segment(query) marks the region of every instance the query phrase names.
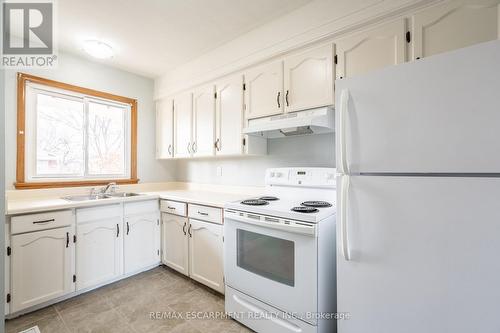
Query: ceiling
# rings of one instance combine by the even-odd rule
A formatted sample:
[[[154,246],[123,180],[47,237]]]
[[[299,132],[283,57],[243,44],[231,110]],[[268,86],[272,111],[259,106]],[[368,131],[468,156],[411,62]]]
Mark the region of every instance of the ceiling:
[[[115,54],[113,58],[101,62],[105,64],[146,76],[154,78],[211,50],[255,28],[310,2],[310,0],[140,0],[62,0],[57,2],[58,50],[87,57],[83,50],[83,40],[96,39],[107,43],[113,47]]]

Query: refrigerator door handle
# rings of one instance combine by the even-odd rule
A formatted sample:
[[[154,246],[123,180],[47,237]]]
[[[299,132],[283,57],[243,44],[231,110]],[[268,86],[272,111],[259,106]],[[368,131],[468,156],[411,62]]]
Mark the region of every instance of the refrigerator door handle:
[[[345,126],[348,109],[349,93],[349,89],[342,89],[340,99],[339,126],[339,145],[340,149],[339,153],[340,165],[341,170],[339,171],[343,174],[349,174],[348,165],[346,154],[347,150],[345,136]]]
[[[351,260],[349,244],[348,233],[348,216],[347,212],[348,208],[348,202],[350,183],[350,177],[347,175],[343,175],[341,178],[340,217],[340,228],[341,252],[346,262]]]

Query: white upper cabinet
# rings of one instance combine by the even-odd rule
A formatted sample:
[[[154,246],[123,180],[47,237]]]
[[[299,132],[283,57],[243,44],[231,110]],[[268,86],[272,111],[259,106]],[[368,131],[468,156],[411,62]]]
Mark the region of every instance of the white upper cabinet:
[[[307,50],[297,54],[289,56],[284,59],[284,95],[285,112],[291,112],[334,104],[333,83],[334,70],[333,61],[333,44],[328,44],[322,46]]]
[[[273,115],[283,113],[284,108],[283,103],[283,61],[279,60],[247,70],[244,74],[245,84],[245,119],[251,119]]]
[[[221,80],[217,82],[216,115],[216,139],[215,143],[216,151],[216,155],[234,155],[243,153],[243,137],[242,133],[243,121],[243,75],[235,75]]]
[[[124,268],[125,274],[132,273],[156,264],[160,262],[160,241],[161,235],[160,230],[158,213],[150,213],[148,214],[140,214],[125,217],[124,234]]]
[[[13,235],[11,239],[12,254],[11,261],[12,274],[11,285],[12,296],[11,311],[15,312],[68,294],[76,290],[73,282],[74,266],[74,245],[73,240],[74,226],[66,227]]]
[[[213,156],[215,152],[214,142],[215,144],[215,88],[212,84],[207,86],[196,89],[193,94],[193,141],[191,145],[191,149],[193,156],[199,157],[204,156]]]
[[[223,225],[211,223],[190,219],[189,233],[190,237],[189,242],[189,255],[190,277],[222,293],[224,292],[223,269]]]
[[[340,79],[354,76],[366,73],[373,70],[387,66],[400,64],[406,61],[406,28],[405,19],[399,19],[399,20],[368,30],[345,37],[335,41],[335,46],[337,58],[336,74],[336,78]]]
[[[169,99],[163,99],[157,102],[156,119],[156,159],[162,159],[171,158],[174,156],[173,151],[173,141],[174,137],[173,130],[173,100]]]
[[[181,157],[190,157],[192,153],[191,149],[192,139],[192,92],[185,92],[174,97],[174,157],[178,158]]]
[[[188,246],[189,239],[187,234],[188,226],[188,218],[181,216],[163,213],[162,216],[162,247],[163,255],[162,262],[166,265],[176,270],[185,275],[189,275],[188,254],[189,249]]]
[[[474,44],[497,39],[499,35],[499,0],[456,0],[447,2],[426,9],[413,15],[414,47],[414,59],[425,57],[452,50],[469,46]]]

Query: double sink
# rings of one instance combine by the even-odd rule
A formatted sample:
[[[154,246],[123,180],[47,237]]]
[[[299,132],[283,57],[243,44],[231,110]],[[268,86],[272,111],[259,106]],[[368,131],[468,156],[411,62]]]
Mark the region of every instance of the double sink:
[[[115,193],[103,193],[84,195],[65,196],[63,199],[71,201],[80,201],[97,200],[115,198],[122,198],[138,196],[142,195],[143,194],[128,192],[119,192]]]

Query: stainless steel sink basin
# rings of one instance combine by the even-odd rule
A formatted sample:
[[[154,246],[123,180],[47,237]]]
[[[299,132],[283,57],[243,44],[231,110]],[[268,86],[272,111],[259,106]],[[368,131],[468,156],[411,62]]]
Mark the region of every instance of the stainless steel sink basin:
[[[126,192],[119,192],[117,193],[113,193],[101,194],[103,193],[92,195],[81,195],[67,196],[63,197],[63,199],[71,201],[80,201],[97,200],[113,198],[119,198],[132,197],[142,195],[138,193]]]
[[[63,197],[63,199],[71,201],[78,201],[97,200],[105,199],[109,198],[108,195],[102,194],[98,194],[94,195],[81,195],[67,196]]]
[[[142,195],[138,193],[126,192],[116,192],[118,193],[113,193],[105,194],[109,197],[132,197]]]

